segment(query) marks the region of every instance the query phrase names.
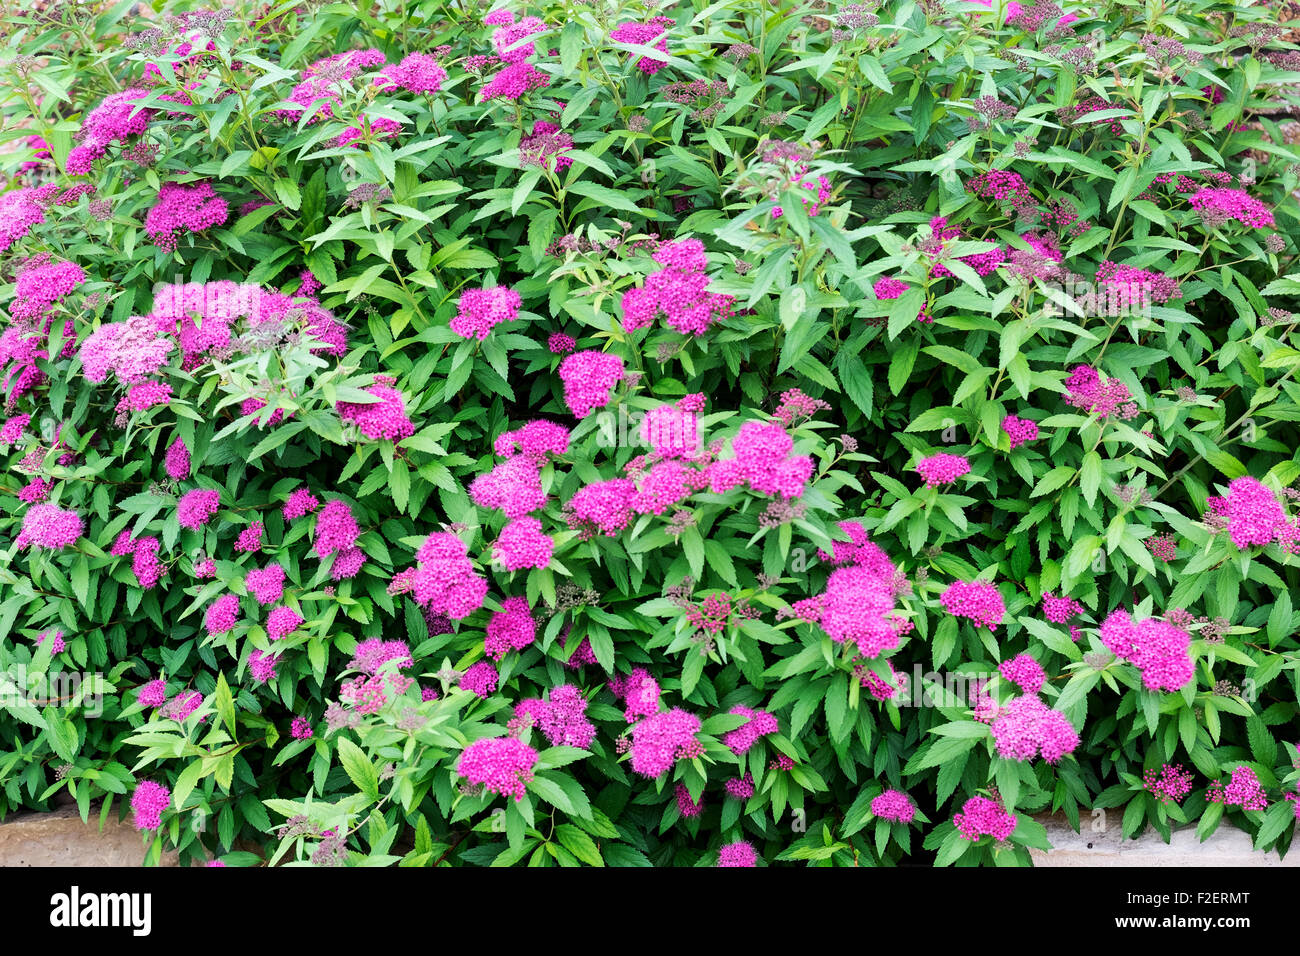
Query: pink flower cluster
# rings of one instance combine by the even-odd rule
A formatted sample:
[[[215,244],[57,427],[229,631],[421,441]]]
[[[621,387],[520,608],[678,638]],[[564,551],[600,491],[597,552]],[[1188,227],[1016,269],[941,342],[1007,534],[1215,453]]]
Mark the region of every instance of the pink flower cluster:
[[[448,74],[433,55],[423,53],[410,53],[398,64],[385,67],[375,80],[375,85],[383,89],[401,88],[411,92],[427,94],[440,91],[442,83],[447,80]]]
[[[229,593],[218,598],[210,605],[205,613],[205,627],[209,636],[221,636],[227,633],[234,627],[238,620],[239,610],[239,599],[237,595]]]
[[[492,77],[480,90],[482,101],[486,102],[499,98],[516,101],[526,93],[536,89],[544,88],[550,85],[550,77],[530,63],[522,62],[509,65]]]
[[[164,460],[164,466],[168,475],[175,480],[180,481],[189,477],[191,468],[191,460],[190,451],[183,440],[179,437],[168,447]]]
[[[529,16],[520,20],[504,24],[493,32],[491,40],[498,57],[504,62],[514,64],[523,62],[536,51],[534,42],[521,43],[525,38],[545,31],[547,27],[544,21],[535,16]]]
[[[971,467],[967,457],[946,453],[939,453],[919,460],[916,467],[930,488],[953,482],[959,477],[970,472]]]
[[[486,339],[493,327],[502,322],[513,322],[517,318],[522,299],[517,291],[504,286],[493,286],[466,290],[459,298],[457,314],[450,321],[451,331],[465,339],[475,338],[481,341]]]
[[[873,658],[898,646],[901,637],[909,628],[908,622],[892,615],[899,585],[897,569],[880,548],[868,540],[866,533],[858,522],[841,522],[840,527],[853,539],[848,543],[835,542],[833,555],[828,557],[835,563],[846,565],[832,572],[823,593],[795,605],[797,616],[817,622],[836,643],[854,643],[865,658]]]
[[[52,504],[31,505],[24,516],[21,529],[15,541],[17,548],[45,548],[57,550],[73,545],[83,534],[83,520],[75,511],[62,509]]]
[[[494,442],[494,450],[500,457],[511,458],[518,453],[538,467],[544,464],[550,455],[560,456],[566,453],[568,449],[570,434],[568,429],[556,423],[544,420],[533,420],[519,428],[501,433]]]
[[[137,693],[137,701],[141,706],[152,707],[160,707],[166,702],[167,697],[165,680],[155,679],[140,687]]]
[[[1143,777],[1144,789],[1149,792],[1166,805],[1179,803],[1191,792],[1193,780],[1192,774],[1184,770],[1181,765],[1164,764],[1159,769],[1152,768],[1145,771]]]
[[[693,456],[699,449],[700,443],[697,418],[693,413],[682,410],[677,404],[662,404],[648,411],[643,418],[640,427],[640,437],[648,443],[657,456],[664,459]]]
[[[964,838],[973,842],[987,834],[999,841],[1006,841],[1016,829],[1017,819],[1015,815],[1005,810],[995,801],[986,797],[977,796],[968,799],[961,810],[954,815],[953,823]]]
[[[618,25],[610,34],[610,39],[617,42],[647,46],[651,45],[660,52],[667,55],[667,36],[655,43],[652,42],[665,34],[668,28],[675,25],[675,21],[670,17],[658,16],[645,23],[629,22]],[[643,74],[652,75],[667,66],[666,58],[662,60],[648,56],[642,56],[636,61],[636,66]]]
[[[188,184],[169,182],[163,184],[156,203],[148,212],[145,222],[145,230],[154,244],[165,251],[175,251],[179,237],[185,233],[199,233],[225,222],[229,214],[228,202],[216,195],[210,182],[202,181]]]
[[[554,540],[542,531],[541,521],[534,517],[525,516],[513,520],[504,527],[493,545],[495,558],[507,572],[525,569],[541,569],[549,566],[554,548]]]
[[[517,704],[514,712],[516,717],[528,716],[553,746],[570,746],[589,750],[597,729],[585,716],[588,703],[578,687],[566,684],[551,689],[549,701],[536,698],[527,699]]]
[[[1288,521],[1284,507],[1275,494],[1258,480],[1248,476],[1240,476],[1230,483],[1226,499],[1212,496],[1207,499],[1210,513],[1226,519],[1229,536],[1238,548],[1267,545],[1276,540],[1285,545],[1290,543],[1297,536],[1294,523]]]
[[[300,107],[277,110],[276,115],[291,122],[298,122],[306,110],[315,107],[308,122],[312,123],[334,116],[335,107],[341,104],[344,87],[362,70],[385,65],[385,56],[380,50],[368,49],[345,52],[316,61],[302,71],[302,80],[294,88],[286,100]]]
[[[249,670],[255,682],[262,684],[266,683],[276,677],[276,665],[279,659],[272,654],[254,650],[249,656],[248,662]]]
[[[892,789],[887,789],[873,799],[871,805],[871,813],[877,817],[899,823],[909,823],[915,818],[916,808],[906,793]]]
[[[580,539],[587,540],[597,532],[612,537],[628,526],[633,516],[632,502],[637,490],[634,483],[627,479],[614,479],[589,484],[579,489],[565,505],[566,521],[571,529],[578,530]]]
[[[556,124],[543,120],[536,120],[531,134],[522,138],[519,145],[520,161],[523,166],[533,165],[546,168],[548,158],[555,157],[554,171],[561,171],[572,165],[572,159],[561,154],[573,147],[574,143],[571,135],[561,131]]]
[[[767,711],[749,709],[741,704],[732,708],[728,713],[749,717],[748,722],[724,735],[723,742],[733,753],[739,756],[748,752],[761,737],[778,732],[779,728],[776,717]]]
[[[1206,187],[1200,189],[1190,197],[1189,202],[1193,208],[1221,219],[1229,219],[1238,221],[1251,228],[1272,228],[1276,225],[1273,213],[1261,202],[1240,189]]]
[[[164,786],[148,780],[139,782],[131,798],[131,806],[134,813],[134,825],[139,831],[157,830],[161,824],[161,813],[169,807],[171,800],[170,791]]]
[[[286,571],[281,565],[272,563],[262,569],[253,569],[248,572],[245,578],[245,586],[261,605],[269,605],[277,602],[282,598],[286,576]]]
[[[35,200],[35,189],[13,189],[0,194],[0,253],[5,253],[18,241],[27,235],[32,227],[45,222],[44,210]]]
[[[390,661],[396,661],[399,668],[411,668],[414,664],[408,644],[400,640],[385,640],[378,638],[371,638],[357,644],[352,657],[348,664],[348,668],[358,670],[367,674],[374,675],[378,673],[382,665]]]
[[[1148,618],[1135,623],[1125,611],[1117,609],[1106,618],[1100,629],[1100,636],[1103,643],[1111,652],[1137,666],[1142,673],[1144,686],[1152,690],[1178,691],[1195,677],[1194,664],[1190,654],[1190,635],[1174,625],[1158,618]]]
[[[478,475],[470,485],[469,492],[474,503],[480,507],[502,510],[509,519],[519,518],[545,506],[547,497],[542,488],[538,464],[526,456],[512,457],[496,465],[491,472]]]
[[[460,620],[481,607],[488,590],[487,580],[476,573],[468,555],[468,547],[454,534],[449,532],[431,533],[417,553],[415,567],[399,573],[394,579],[394,590],[410,590],[417,603],[429,613],[446,615],[455,620]]]
[[[486,628],[485,649],[486,655],[499,662],[510,650],[521,650],[532,644],[536,636],[536,624],[526,597],[516,596],[507,598],[502,603],[502,610],[492,615]]]
[[[1118,264],[1108,260],[1101,263],[1096,274],[1096,281],[1101,284],[1108,295],[1105,311],[1115,314],[1131,309],[1143,308],[1149,301],[1159,305],[1182,296],[1180,283],[1166,274]]]
[[[457,765],[457,772],[468,779],[471,784],[484,786],[488,791],[521,800],[525,793],[525,784],[533,779],[533,769],[539,754],[532,748],[517,739],[508,738],[486,738],[473,742],[462,752]]]
[[[757,853],[753,846],[746,841],[738,841],[722,846],[719,851],[718,867],[757,868]]]
[[[363,390],[379,400],[372,403],[356,403],[341,401],[335,405],[341,420],[355,422],[363,435],[373,440],[384,439],[397,442],[414,434],[415,426],[408,417],[402,393],[393,387],[396,380],[388,376],[377,375],[375,383]]]
[[[73,176],[89,173],[93,162],[106,154],[108,146],[144,132],[157,111],[147,108],[137,110],[136,103],[148,96],[149,91],[142,87],[130,87],[120,92],[107,96],[96,108],[86,115],[76,136],[80,143],[69,152],[66,162],[66,171]]]
[[[319,500],[306,488],[298,488],[288,496],[282,509],[282,515],[286,521],[292,521],[311,513],[319,506]]]
[[[1035,694],[1040,691],[1046,679],[1046,674],[1041,665],[1027,653],[1022,653],[1011,659],[1003,662],[999,666],[999,673],[1006,680],[1015,684],[1028,693]]]
[[[803,192],[815,193],[815,197],[801,194],[800,200],[808,215],[817,216],[821,207],[830,197],[832,190],[829,180],[820,174],[815,180],[807,174],[807,164],[797,164],[794,170],[795,174],[784,188],[797,193]],[[784,214],[783,206],[777,205],[772,210],[772,218],[781,218]]]
[[[615,698],[625,701],[624,719],[629,723],[635,722],[638,718],[651,716],[658,711],[660,699],[660,689],[656,680],[643,668],[635,668],[625,677],[614,677],[609,682],[609,687]]]
[[[1206,795],[1207,802],[1220,803],[1226,806],[1238,806],[1247,811],[1268,809],[1268,798],[1254,770],[1245,765],[1239,765],[1232,773],[1226,788],[1221,781],[1216,781],[1210,785]]]
[[[268,637],[273,641],[283,639],[299,627],[304,621],[303,617],[295,610],[285,605],[272,610],[268,616],[266,627]]]
[[[1079,744],[1079,737],[1065,715],[1048,707],[1035,693],[1028,693],[1011,699],[1000,711],[990,726],[999,756],[1017,760],[1031,760],[1040,754],[1048,763],[1055,764],[1065,755],[1071,753]]]
[[[1038,426],[1034,421],[1020,418],[1014,415],[1007,415],[1002,422],[1002,430],[1008,435],[1010,443],[1010,449],[1014,450],[1018,446],[1035,440],[1039,437]]]
[[[954,616],[971,618],[978,626],[985,626],[992,630],[1001,623],[1006,609],[1001,595],[994,583],[984,580],[977,580],[972,582],[955,581],[942,594],[941,601],[948,613]]]
[[[193,530],[200,530],[220,508],[220,492],[214,489],[194,489],[181,496],[177,503],[177,520],[182,527]]]
[[[703,792],[698,801],[692,799],[689,789],[682,783],[677,783],[675,787],[675,797],[679,813],[684,818],[688,819],[697,817],[703,812]]]
[[[318,558],[322,559],[336,552],[343,554],[355,549],[355,543],[360,534],[360,530],[348,504],[340,499],[333,499],[325,504],[317,518],[313,547]]]
[[[622,359],[615,355],[594,351],[584,351],[569,355],[560,364],[558,373],[564,385],[566,403],[576,417],[585,418],[591,411],[609,404],[611,390],[624,376],[624,365]]]
[[[470,667],[460,678],[459,687],[473,693],[484,700],[497,688],[499,674],[495,666],[487,661],[480,661]]]
[[[743,777],[729,779],[724,783],[724,788],[728,795],[737,799],[747,799],[753,796],[755,792],[755,787],[752,773],[746,772]]]
[[[1065,381],[1068,392],[1065,403],[1103,419],[1113,415],[1121,421],[1131,419],[1138,414],[1137,406],[1132,400],[1127,386],[1115,378],[1104,382],[1095,368],[1079,364]]]
[[[793,439],[778,422],[767,423],[752,421],[743,424],[732,442],[733,457],[715,462],[709,471],[710,491],[723,493],[746,483],[752,491],[769,496],[778,495],[787,499],[799,497],[813,472],[812,457],[792,455]]]
[[[1042,596],[1042,607],[1044,615],[1048,621],[1055,623],[1066,623],[1070,617],[1084,613],[1084,607],[1074,599],[1063,596],[1057,597],[1048,592]]]
[[[678,708],[651,714],[632,727],[631,760],[633,770],[640,775],[652,779],[659,777],[679,759],[689,759],[703,755],[703,748],[696,737],[701,725],[698,717]]]
[[[632,332],[650,325],[661,315],[669,327],[682,334],[702,335],[711,325],[724,319],[731,314],[734,296],[708,292],[710,280],[705,271],[708,263],[703,245],[697,238],[662,243],[652,256],[663,268],[647,276],[642,284],[628,289],[622,297],[621,306],[624,316],[623,329]]]

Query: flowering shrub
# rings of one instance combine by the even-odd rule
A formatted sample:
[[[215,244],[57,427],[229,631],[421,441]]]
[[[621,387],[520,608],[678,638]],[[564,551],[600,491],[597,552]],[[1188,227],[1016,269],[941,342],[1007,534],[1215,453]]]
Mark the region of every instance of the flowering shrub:
[[[451,14],[385,0],[369,8],[243,4],[213,10],[178,1],[149,21],[73,3],[7,17],[0,242],[1,672],[0,812],[45,807],[57,792],[133,817],[150,850],[244,866],[261,860],[339,864],[712,866],[1025,863],[1048,843],[1038,813],[1109,818],[1126,835],[1193,824],[1204,838],[1226,819],[1265,849],[1289,849],[1299,808],[1300,476],[1297,202],[1300,162],[1276,104],[1300,62],[1259,7],[1183,4],[1150,21],[1132,4],[830,2],[461,5]]]

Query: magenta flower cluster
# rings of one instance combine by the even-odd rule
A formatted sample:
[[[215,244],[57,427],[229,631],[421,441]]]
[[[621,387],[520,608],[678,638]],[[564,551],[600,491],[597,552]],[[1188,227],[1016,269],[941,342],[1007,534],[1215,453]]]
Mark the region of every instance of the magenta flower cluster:
[[[1012,699],[1000,709],[990,726],[999,756],[1017,760],[1031,760],[1040,754],[1048,763],[1055,764],[1064,756],[1072,752],[1079,745],[1079,737],[1065,715],[1048,707],[1035,693],[1027,693]]]
[[[1006,609],[1002,596],[993,582],[977,580],[972,582],[954,581],[940,597],[946,611],[953,616],[970,618],[979,626],[983,626],[993,630],[1002,622]]]
[[[643,284],[628,289],[621,298],[624,331],[631,332],[648,326],[661,316],[669,327],[682,334],[700,336],[714,324],[730,315],[734,300],[734,296],[708,291],[710,280],[705,271],[708,263],[703,245],[698,239],[685,239],[661,244],[652,256],[663,268],[645,277]]]
[[[1015,814],[1008,812],[997,802],[987,797],[976,796],[968,799],[961,810],[954,815],[953,823],[964,838],[971,841],[976,841],[984,835],[989,835],[999,842],[1008,840],[1018,824]]]
[[[947,453],[939,453],[919,460],[916,467],[930,488],[953,482],[959,477],[970,472],[971,468],[969,461],[966,457]]]
[[[457,765],[457,772],[473,784],[482,786],[491,792],[521,800],[525,793],[525,785],[533,779],[533,769],[539,754],[531,747],[515,738],[486,738],[473,742],[462,752]]]
[[[1151,690],[1177,691],[1194,679],[1195,669],[1190,653],[1190,635],[1173,624],[1158,618],[1147,618],[1135,623],[1126,611],[1117,609],[1106,618],[1099,631],[1103,644],[1113,653],[1138,667],[1142,674],[1144,686]]]
[[[812,475],[813,463],[810,456],[793,455],[793,438],[778,421],[767,423],[752,421],[743,424],[731,444],[734,457],[715,462],[709,471],[710,491],[722,493],[746,484],[750,490],[768,496],[779,495],[787,500],[803,495],[805,484]]]
[[[462,338],[484,340],[495,326],[503,322],[513,322],[517,318],[521,303],[521,297],[515,290],[501,285],[488,288],[467,289],[459,298],[457,314],[450,321],[451,330]]]
[[[534,698],[525,700],[517,704],[514,712],[516,717],[529,716],[535,725],[553,746],[570,746],[588,750],[596,734],[596,728],[585,716],[588,703],[578,688],[572,685],[564,684],[551,689],[549,700]]]
[[[662,776],[678,759],[689,759],[703,755],[703,748],[696,737],[701,725],[698,717],[678,708],[651,714],[636,724],[631,730],[631,762],[633,770],[642,776],[652,779]]]
[[[161,813],[170,806],[171,796],[169,789],[158,783],[146,780],[139,783],[131,798],[131,806],[134,813],[134,824],[137,829],[142,831],[157,830],[161,825]]]

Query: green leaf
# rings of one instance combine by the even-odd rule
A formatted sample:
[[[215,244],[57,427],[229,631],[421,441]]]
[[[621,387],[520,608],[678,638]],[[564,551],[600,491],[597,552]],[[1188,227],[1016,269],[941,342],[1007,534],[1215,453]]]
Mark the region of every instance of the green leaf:
[[[596,867],[604,867],[605,864],[594,842],[588,834],[572,824],[564,823],[556,827],[556,834],[561,844],[583,862]]]
[[[358,746],[346,737],[340,737],[338,743],[338,756],[345,771],[355,786],[372,801],[378,800],[378,776],[372,762]]]

